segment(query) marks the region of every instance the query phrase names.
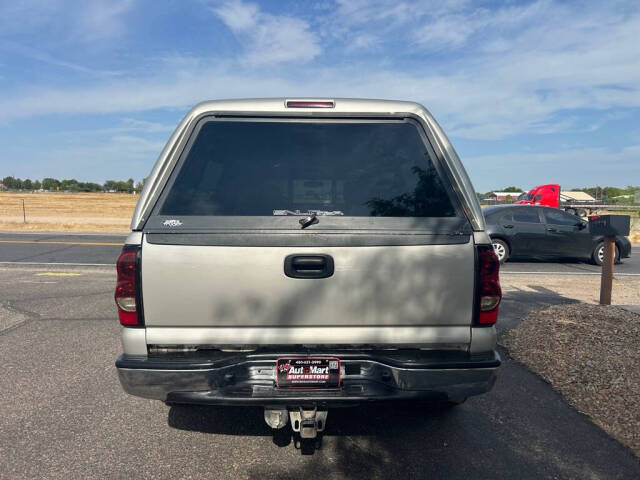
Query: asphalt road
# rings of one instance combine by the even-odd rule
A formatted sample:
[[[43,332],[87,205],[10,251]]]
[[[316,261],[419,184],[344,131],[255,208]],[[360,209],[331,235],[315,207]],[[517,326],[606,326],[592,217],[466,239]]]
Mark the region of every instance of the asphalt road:
[[[111,265],[115,264],[125,239],[125,235],[51,234],[29,233],[0,233],[0,264],[8,262],[33,263],[70,263]]]
[[[24,263],[59,263],[102,264],[114,264],[120,252],[121,246],[125,239],[124,235],[47,234],[0,233],[0,264],[17,262]],[[523,274],[529,273],[536,274],[556,273],[575,274],[599,274],[601,268],[585,262],[573,261],[550,262],[536,261],[521,262],[508,262],[500,268],[504,273]],[[631,258],[623,259],[622,263],[615,266],[615,273],[620,274],[640,274],[640,248],[636,246],[632,251]]]
[[[546,383],[503,353],[504,361],[495,390],[451,410],[403,405],[382,405],[330,411],[322,449],[305,457],[283,438],[276,445],[259,409],[188,407],[168,407],[161,403],[127,396],[120,388],[113,363],[120,349],[119,334],[112,297],[115,277],[112,267],[0,264],[0,360],[4,369],[0,378],[0,478],[253,478],[262,480],[273,478],[514,478],[640,478],[640,462],[632,453],[563,401]],[[60,260],[62,255],[78,256],[77,248],[116,248],[110,247],[69,245],[67,250],[54,250],[56,244],[28,248],[52,248],[50,252],[23,251],[26,261]],[[528,300],[526,296],[505,300],[500,314],[508,326],[510,320]],[[117,250],[102,254],[113,262]]]

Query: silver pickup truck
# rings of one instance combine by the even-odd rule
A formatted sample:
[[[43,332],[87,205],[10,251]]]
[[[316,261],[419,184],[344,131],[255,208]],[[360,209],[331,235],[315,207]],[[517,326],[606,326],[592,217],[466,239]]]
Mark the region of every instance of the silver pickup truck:
[[[204,102],[193,108],[177,127],[147,179],[132,220],[130,233],[118,260],[115,298],[121,323],[123,352],[116,363],[122,387],[130,394],[176,404],[263,405],[267,424],[275,429],[290,425],[299,439],[314,439],[325,427],[328,408],[386,400],[433,400],[454,404],[492,389],[500,359],[496,350],[495,324],[501,296],[497,263],[475,193],[456,152],[430,113],[421,105],[408,102],[349,99],[254,99]]]

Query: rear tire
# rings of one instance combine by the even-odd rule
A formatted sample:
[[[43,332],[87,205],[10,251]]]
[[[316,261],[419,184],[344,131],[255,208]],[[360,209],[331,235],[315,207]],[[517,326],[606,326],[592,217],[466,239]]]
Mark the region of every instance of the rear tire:
[[[506,242],[500,239],[492,239],[491,241],[495,253],[499,261],[501,265],[508,259],[510,254],[509,247]]]
[[[601,266],[603,262],[604,256],[604,242],[599,242],[594,249],[592,253],[592,262],[596,265]],[[619,249],[617,245],[615,245],[615,254],[614,263],[620,263],[620,254]]]

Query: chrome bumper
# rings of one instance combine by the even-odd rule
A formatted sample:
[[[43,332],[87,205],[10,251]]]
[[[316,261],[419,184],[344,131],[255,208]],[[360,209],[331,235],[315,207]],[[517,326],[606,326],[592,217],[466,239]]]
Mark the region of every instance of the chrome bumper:
[[[495,382],[497,369],[500,364],[500,358],[496,351],[478,356],[464,354],[438,356],[430,352],[418,358],[405,355],[402,359],[390,358],[385,354],[346,354],[335,352],[341,359],[341,387],[337,389],[279,389],[275,387],[275,362],[278,355],[244,355],[218,361],[163,361],[140,357],[120,357],[116,363],[121,384],[126,392],[136,396],[177,403],[246,405],[285,405],[303,402],[327,405],[349,404],[369,401],[431,398],[443,400],[471,396],[489,391]]]

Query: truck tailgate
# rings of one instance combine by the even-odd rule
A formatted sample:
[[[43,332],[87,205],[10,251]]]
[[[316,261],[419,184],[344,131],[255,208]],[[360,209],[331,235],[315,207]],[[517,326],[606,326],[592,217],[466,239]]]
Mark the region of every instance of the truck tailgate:
[[[271,327],[410,327],[429,326],[438,327],[469,326],[472,320],[474,284],[474,244],[361,247],[243,247],[165,245],[144,242],[142,258],[142,283],[146,327],[257,327],[264,329]],[[334,259],[335,271],[329,278],[315,279],[288,278],[284,272],[284,259],[291,254],[328,254]],[[229,337],[224,343],[235,343]],[[288,343],[285,336],[282,343]]]

